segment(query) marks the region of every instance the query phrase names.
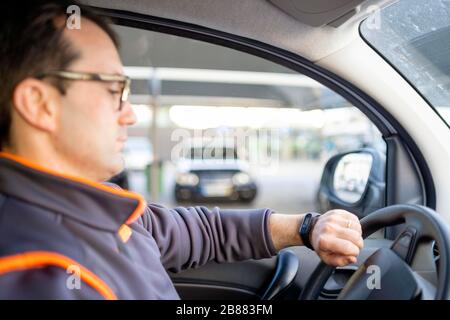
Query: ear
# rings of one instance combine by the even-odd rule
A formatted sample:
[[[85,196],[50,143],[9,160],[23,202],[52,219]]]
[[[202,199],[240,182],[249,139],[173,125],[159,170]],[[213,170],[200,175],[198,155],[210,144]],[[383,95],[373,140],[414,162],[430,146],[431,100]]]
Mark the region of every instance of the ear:
[[[60,100],[57,89],[42,81],[31,78],[27,78],[19,83],[15,88],[13,94],[13,106],[23,119],[32,126],[45,131],[52,132],[56,130],[57,124],[57,113],[59,109]]]

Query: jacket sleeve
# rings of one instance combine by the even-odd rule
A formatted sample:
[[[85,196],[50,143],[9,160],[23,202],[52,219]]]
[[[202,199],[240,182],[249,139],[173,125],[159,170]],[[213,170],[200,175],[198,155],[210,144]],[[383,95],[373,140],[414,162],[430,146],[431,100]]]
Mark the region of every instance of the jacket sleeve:
[[[258,259],[271,257],[276,254],[268,228],[268,217],[273,212],[269,209],[237,210],[222,210],[216,207],[211,210],[203,206],[191,207],[179,207],[171,209],[155,204],[149,204],[141,218],[144,227],[151,233],[157,244],[161,253],[161,260],[165,268],[176,273],[183,269],[198,267],[212,260],[218,262],[231,262],[249,259]]]

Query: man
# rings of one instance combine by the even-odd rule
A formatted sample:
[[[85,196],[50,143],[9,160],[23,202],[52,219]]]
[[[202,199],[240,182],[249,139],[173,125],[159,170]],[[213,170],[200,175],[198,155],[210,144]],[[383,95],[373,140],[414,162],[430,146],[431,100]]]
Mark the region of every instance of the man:
[[[363,243],[360,224],[356,216],[343,210],[334,210],[306,221],[305,214],[289,215],[275,213],[268,209],[246,210],[225,210],[197,207],[168,209],[156,204],[147,205],[139,195],[102,183],[123,169],[122,149],[127,136],[127,127],[135,122],[135,116],[126,98],[129,85],[118,54],[116,37],[107,24],[87,10],[82,11],[81,29],[66,29],[66,9],[72,2],[41,0],[25,2],[19,9],[10,1],[2,2],[0,38],[0,135],[2,150],[0,154],[0,298],[19,299],[179,299],[166,270],[177,271],[203,265],[209,261],[226,262],[271,257],[284,247],[310,244],[322,260],[331,265],[340,266],[355,262]],[[305,227],[306,233],[299,234],[300,225]]]

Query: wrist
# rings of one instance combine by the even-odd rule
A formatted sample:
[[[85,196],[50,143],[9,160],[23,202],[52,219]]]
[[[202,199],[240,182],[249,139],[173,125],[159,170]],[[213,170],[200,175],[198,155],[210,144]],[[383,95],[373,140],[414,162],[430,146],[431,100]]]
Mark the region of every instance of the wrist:
[[[304,215],[300,214],[295,215],[291,214],[284,214],[274,213],[270,215],[269,222],[269,228],[271,236],[272,242],[274,246],[277,251],[287,247],[303,245],[298,231],[303,219]]]

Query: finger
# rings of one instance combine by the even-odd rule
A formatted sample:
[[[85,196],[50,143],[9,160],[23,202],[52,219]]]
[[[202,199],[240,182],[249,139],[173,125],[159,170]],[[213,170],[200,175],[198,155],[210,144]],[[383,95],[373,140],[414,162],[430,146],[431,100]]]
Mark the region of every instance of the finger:
[[[332,221],[342,227],[345,228],[354,230],[362,235],[362,231],[359,219],[354,215],[344,211],[346,213],[337,214],[333,216]]]
[[[334,236],[329,236],[323,235],[319,240],[319,250],[331,253],[338,255],[349,256],[354,256],[356,257],[359,253],[359,248],[354,244],[350,241],[337,238]]]
[[[356,245],[359,249],[362,249],[364,245],[363,238],[362,238],[360,233],[356,230],[347,228],[337,227],[336,230],[336,235],[340,238],[344,240],[347,240],[351,242]]]
[[[352,256],[349,256],[345,257],[347,261],[347,264],[353,264],[357,262],[357,258]]]

